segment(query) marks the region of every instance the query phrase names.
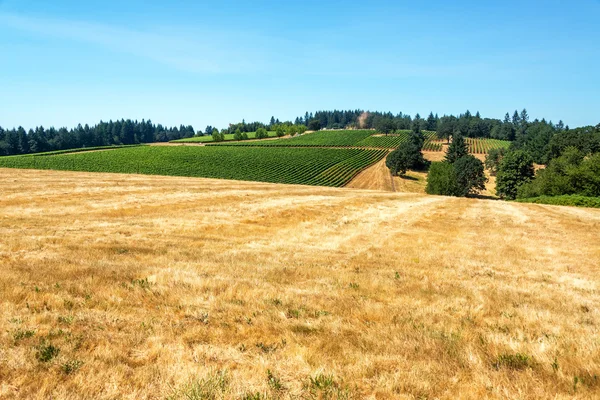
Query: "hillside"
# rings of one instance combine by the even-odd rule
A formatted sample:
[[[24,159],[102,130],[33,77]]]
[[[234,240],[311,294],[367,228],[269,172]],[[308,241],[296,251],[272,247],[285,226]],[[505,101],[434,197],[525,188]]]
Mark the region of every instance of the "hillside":
[[[600,266],[600,210],[358,190],[192,178],[7,169],[0,169],[1,192],[0,201],[0,398],[184,398],[192,389],[219,398],[496,398],[593,398],[600,395],[598,335]]]

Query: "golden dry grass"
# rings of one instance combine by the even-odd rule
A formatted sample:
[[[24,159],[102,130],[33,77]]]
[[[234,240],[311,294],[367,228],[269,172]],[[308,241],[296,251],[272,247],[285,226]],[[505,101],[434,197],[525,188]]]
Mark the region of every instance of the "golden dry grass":
[[[159,399],[202,390],[216,398],[237,398],[261,392],[264,398],[444,398],[590,399],[600,397],[600,294],[600,210],[380,192],[182,178],[0,169],[0,398],[45,398]]]

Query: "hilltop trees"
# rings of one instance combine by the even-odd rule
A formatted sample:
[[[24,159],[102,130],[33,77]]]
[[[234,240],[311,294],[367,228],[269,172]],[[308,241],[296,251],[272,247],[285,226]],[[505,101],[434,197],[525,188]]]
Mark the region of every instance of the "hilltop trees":
[[[155,125],[150,121],[117,120],[117,121],[101,122],[94,126],[80,125],[72,129],[62,128],[56,130],[53,126],[48,129],[41,126],[27,131],[21,127],[10,130],[0,129],[0,155],[11,155],[69,149],[73,148],[146,143],[174,140],[194,136],[195,132],[192,126],[184,126],[168,128],[161,125]]]

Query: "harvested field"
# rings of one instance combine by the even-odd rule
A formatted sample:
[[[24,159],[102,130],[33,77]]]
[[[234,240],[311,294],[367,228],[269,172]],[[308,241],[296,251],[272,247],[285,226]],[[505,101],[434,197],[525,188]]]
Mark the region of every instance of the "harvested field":
[[[208,398],[356,398],[396,399],[437,398],[591,399],[600,397],[600,308],[600,210],[358,190],[192,178],[8,169],[0,169],[0,397],[28,399],[116,398],[141,399],[185,398],[194,390]]]

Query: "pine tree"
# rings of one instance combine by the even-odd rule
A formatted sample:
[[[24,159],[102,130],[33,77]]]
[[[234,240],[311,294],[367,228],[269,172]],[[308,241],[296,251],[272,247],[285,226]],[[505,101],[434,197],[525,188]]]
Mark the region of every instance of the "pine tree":
[[[448,148],[445,158],[445,162],[454,163],[455,161],[468,154],[468,147],[463,136],[459,133],[455,133],[452,138],[452,142]]]

